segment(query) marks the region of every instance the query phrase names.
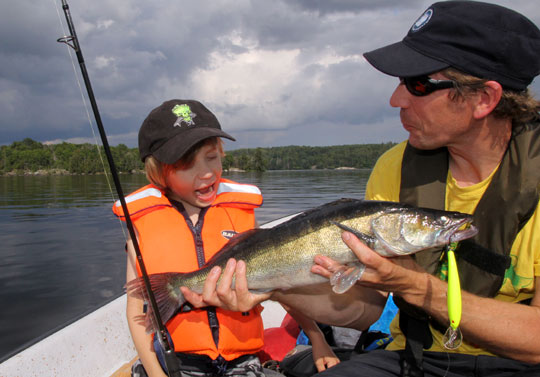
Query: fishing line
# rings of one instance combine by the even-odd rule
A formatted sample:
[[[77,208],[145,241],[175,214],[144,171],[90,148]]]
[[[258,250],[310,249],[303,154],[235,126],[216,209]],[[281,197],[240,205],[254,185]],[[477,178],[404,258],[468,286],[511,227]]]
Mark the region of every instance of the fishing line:
[[[445,373],[442,377],[446,377],[448,374],[449,373],[451,360],[450,359],[450,353],[448,352],[446,352],[447,358],[448,359],[447,366],[447,370],[446,368]]]
[[[116,200],[109,177],[109,174],[107,174],[106,168],[102,153],[99,147],[98,140],[95,131],[94,125],[92,121],[88,106],[79,77],[77,74],[76,64],[71,50],[72,46],[67,43],[68,47],[67,50],[69,55],[73,70],[76,81],[77,82],[82,101],[86,114],[89,125],[93,135],[94,142],[104,173],[109,191],[111,197],[113,202]],[[57,14],[59,23],[62,30],[62,35],[67,36],[61,17],[56,0],[51,0],[54,4]],[[122,225],[122,220],[118,217],[118,221],[124,237],[124,240],[127,242],[128,237],[127,236],[126,231]]]
[[[168,333],[162,321],[158,306],[151,288],[150,282],[143,258],[140,250],[135,231],[116,168],[102,121],[86,67],[69,9],[69,7],[66,0],[62,0],[62,8],[63,8],[70,35],[59,38],[58,42],[66,43],[69,46],[74,49],[84,81],[88,96],[99,132],[115,186],[123,212],[129,233],[131,239],[142,276],[143,283],[148,297],[148,303],[152,309],[154,323],[158,325],[155,329],[155,334],[162,348],[164,359],[167,369],[167,374],[172,377],[180,377],[181,373],[179,369],[180,362],[176,356],[167,336]]]

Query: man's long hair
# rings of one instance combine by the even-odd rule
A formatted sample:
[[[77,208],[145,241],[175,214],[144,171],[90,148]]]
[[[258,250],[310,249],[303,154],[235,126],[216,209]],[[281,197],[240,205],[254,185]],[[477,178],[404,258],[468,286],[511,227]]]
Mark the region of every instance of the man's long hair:
[[[514,126],[526,123],[540,119],[540,102],[532,94],[529,89],[522,91],[517,91],[503,88],[503,91],[501,99],[496,107],[493,111],[494,116],[501,118],[511,118]],[[456,100],[462,98],[483,88],[485,83],[490,80],[480,78],[466,74],[453,68],[448,68],[440,72],[446,77],[452,80],[456,83],[452,99]]]

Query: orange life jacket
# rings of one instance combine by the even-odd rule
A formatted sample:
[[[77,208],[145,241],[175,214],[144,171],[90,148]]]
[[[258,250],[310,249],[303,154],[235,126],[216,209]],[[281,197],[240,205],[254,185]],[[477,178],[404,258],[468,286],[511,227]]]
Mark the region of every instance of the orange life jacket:
[[[140,249],[148,273],[171,272],[188,272],[196,270],[226,244],[232,235],[251,229],[255,224],[254,209],[262,204],[262,196],[257,186],[240,184],[222,178],[216,199],[208,209],[200,212],[198,230],[188,225],[185,218],[170,202],[163,191],[152,185],[148,185],[127,196],[126,200],[134,226],[137,230]],[[262,308],[258,306],[248,312],[244,313],[223,310],[219,308],[215,310],[219,327],[219,339],[216,346],[209,323],[209,312],[203,309],[199,309],[178,313],[165,324],[171,335],[176,352],[202,354],[214,359],[220,355],[228,361],[244,355],[257,352],[263,345],[263,325],[260,313]],[[112,207],[115,214],[123,219],[122,208],[118,202]],[[137,264],[139,276],[142,274]]]

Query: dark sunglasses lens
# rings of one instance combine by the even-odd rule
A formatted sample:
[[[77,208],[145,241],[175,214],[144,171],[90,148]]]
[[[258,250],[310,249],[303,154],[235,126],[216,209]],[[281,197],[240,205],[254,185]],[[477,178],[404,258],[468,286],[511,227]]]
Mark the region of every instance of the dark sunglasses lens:
[[[404,78],[404,82],[408,91],[412,94],[416,96],[425,96],[433,92],[433,88],[427,77],[407,77],[409,78]]]

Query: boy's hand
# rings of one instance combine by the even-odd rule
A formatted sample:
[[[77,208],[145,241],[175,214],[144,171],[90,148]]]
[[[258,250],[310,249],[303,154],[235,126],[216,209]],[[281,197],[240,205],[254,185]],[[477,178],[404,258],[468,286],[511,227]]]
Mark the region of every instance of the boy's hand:
[[[336,356],[331,347],[325,342],[323,344],[316,346],[318,347],[312,346],[312,356],[318,372],[321,372],[336,365],[340,363],[340,359]]]
[[[197,308],[208,306],[214,306],[233,311],[248,311],[261,302],[270,298],[271,292],[260,294],[253,294],[248,289],[246,274],[246,267],[245,262],[241,261],[236,262],[234,259],[230,259],[227,263],[220,280],[221,269],[217,266],[212,269],[207,278],[204,285],[202,294],[198,294],[185,287],[181,287],[182,292],[187,301]],[[233,276],[236,280],[234,290],[232,286]]]

